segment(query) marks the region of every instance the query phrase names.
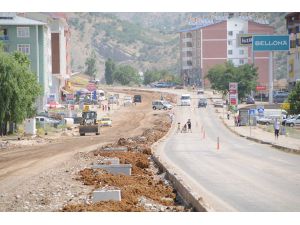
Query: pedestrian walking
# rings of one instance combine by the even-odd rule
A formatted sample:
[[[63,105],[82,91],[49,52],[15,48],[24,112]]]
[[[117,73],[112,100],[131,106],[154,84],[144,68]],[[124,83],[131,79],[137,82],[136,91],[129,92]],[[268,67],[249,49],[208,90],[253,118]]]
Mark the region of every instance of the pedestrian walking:
[[[178,122],[177,127],[177,133],[179,133],[181,128],[181,126],[180,122]]]
[[[227,118],[229,121],[230,117],[230,111],[228,111],[227,114]]]
[[[280,125],[279,121],[276,119],[275,118],[274,125],[274,129],[275,139],[278,140],[279,135]]]
[[[187,122],[188,132],[192,132],[191,127],[191,120],[189,118]]]

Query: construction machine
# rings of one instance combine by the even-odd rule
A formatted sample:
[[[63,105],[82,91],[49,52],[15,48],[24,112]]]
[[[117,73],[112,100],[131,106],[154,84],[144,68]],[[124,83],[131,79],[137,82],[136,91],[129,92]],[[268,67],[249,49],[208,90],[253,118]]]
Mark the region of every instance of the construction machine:
[[[94,111],[87,111],[82,113],[82,120],[79,127],[79,132],[80,136],[85,136],[86,133],[94,133],[97,135],[101,134],[100,133],[100,124],[98,124],[97,119],[97,113]]]

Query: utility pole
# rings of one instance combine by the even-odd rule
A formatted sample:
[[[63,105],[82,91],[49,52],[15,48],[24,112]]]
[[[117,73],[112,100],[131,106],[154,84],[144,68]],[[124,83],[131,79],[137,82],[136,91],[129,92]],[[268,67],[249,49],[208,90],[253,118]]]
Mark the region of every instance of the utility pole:
[[[273,51],[270,51],[269,54],[269,104],[272,104],[273,102]]]

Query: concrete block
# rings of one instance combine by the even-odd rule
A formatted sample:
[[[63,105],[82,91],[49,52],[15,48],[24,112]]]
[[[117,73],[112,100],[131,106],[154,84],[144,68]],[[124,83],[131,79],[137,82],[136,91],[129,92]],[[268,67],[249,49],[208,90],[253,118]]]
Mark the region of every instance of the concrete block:
[[[101,163],[106,164],[120,164],[120,162],[119,158],[106,158],[102,160],[101,159]]]
[[[92,201],[94,203],[101,201],[121,201],[121,190],[108,190],[98,189],[93,192]]]
[[[104,150],[102,151],[126,151],[129,149],[126,147],[107,147],[102,149]]]
[[[109,173],[114,174],[123,174],[128,176],[132,175],[131,174],[132,165],[130,164],[97,164],[92,166],[92,169],[101,169],[105,170]]]

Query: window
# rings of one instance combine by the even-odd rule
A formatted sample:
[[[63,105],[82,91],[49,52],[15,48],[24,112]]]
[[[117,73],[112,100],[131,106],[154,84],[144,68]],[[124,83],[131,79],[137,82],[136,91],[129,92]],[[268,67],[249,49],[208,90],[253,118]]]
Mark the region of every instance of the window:
[[[239,64],[242,65],[244,64],[244,59],[239,59]]]
[[[187,42],[186,45],[188,47],[192,47],[192,43],[191,42]]]
[[[17,46],[17,50],[27,55],[30,55],[30,44],[18,44]]]
[[[17,37],[22,38],[26,38],[30,37],[30,34],[29,27],[17,27]]]
[[[232,40],[228,40],[228,45],[232,45],[233,41],[232,43]]]
[[[240,55],[243,55],[244,54],[244,50],[242,49],[240,49],[239,52]]]
[[[233,31],[228,31],[228,35],[231,36],[233,36]]]
[[[299,26],[296,26],[295,29],[296,29],[296,33],[299,33]]]
[[[191,33],[187,33],[186,36],[188,38],[192,38],[192,34]]]
[[[233,54],[233,50],[228,50],[228,55],[232,55]]]

